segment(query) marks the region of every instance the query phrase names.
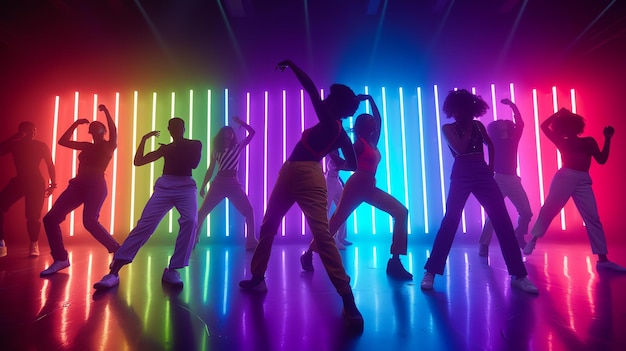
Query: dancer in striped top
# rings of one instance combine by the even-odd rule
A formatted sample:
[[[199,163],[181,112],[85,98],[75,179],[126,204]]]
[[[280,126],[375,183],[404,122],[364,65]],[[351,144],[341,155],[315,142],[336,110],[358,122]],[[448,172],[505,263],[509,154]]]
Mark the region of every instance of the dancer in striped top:
[[[241,142],[237,142],[234,129],[229,126],[222,127],[213,139],[213,151],[211,155],[211,160],[200,189],[200,195],[205,198],[198,212],[198,223],[196,237],[196,244],[199,240],[202,226],[207,216],[224,198],[228,198],[236,208],[245,218],[247,228],[247,234],[245,246],[247,250],[255,250],[257,243],[254,233],[254,214],[252,206],[237,177],[240,153],[248,145],[255,134],[254,129],[238,117],[234,115],[233,120],[246,130],[249,134]],[[210,187],[205,197],[205,189],[210,180]],[[216,165],[218,169],[217,175],[212,179]]]

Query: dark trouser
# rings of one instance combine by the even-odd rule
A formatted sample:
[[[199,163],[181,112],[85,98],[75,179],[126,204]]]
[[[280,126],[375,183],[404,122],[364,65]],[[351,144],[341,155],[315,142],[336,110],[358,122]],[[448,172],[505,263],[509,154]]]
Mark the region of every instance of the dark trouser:
[[[275,234],[276,235],[282,219],[293,204],[297,202],[303,211],[316,243],[321,260],[330,278],[338,293],[343,296],[352,292],[350,285],[350,279],[347,275],[343,266],[341,257],[329,230],[327,208],[327,193],[326,184],[320,162],[295,162],[287,161],[282,167],[267,205],[267,209],[260,230],[260,239],[253,256],[251,263],[251,273],[256,276],[264,276],[267,267]]]
[[[446,261],[461,218],[463,209],[471,192],[484,208],[494,227],[509,274],[518,277],[523,277],[527,274],[515,236],[513,225],[506,209],[503,196],[497,184],[493,178],[493,173],[484,162],[477,162],[461,158],[456,158],[453,167],[450,187],[447,199],[446,212],[434,242],[431,254],[424,268],[431,273],[443,274]]]
[[[350,215],[361,203],[365,202],[391,215],[394,220],[392,243],[390,250],[391,254],[399,254],[406,255],[407,251],[407,241],[408,211],[406,207],[399,202],[396,198],[376,187],[376,181],[374,175],[370,173],[361,171],[356,171],[347,181],[341,196],[340,202],[336,210],[330,218],[329,226],[331,234],[334,234]],[[315,243],[312,241],[311,248],[316,251]]]
[[[21,177],[12,178],[2,191],[0,191],[0,240],[4,240],[4,213],[16,202],[24,196],[25,202],[25,212],[27,223],[27,229],[29,237],[32,242],[38,241],[39,234],[41,226],[40,220],[45,194],[45,187],[44,180],[41,176],[28,179]]]
[[[44,216],[43,221],[44,226],[49,243],[52,255],[55,261],[67,260],[67,252],[64,247],[60,225],[65,219],[68,214],[83,203],[83,224],[86,230],[110,252],[116,251],[120,246],[104,227],[98,221],[101,207],[107,195],[107,187],[106,182],[103,176],[83,176],[71,179],[65,191],[58,197],[51,210]]]

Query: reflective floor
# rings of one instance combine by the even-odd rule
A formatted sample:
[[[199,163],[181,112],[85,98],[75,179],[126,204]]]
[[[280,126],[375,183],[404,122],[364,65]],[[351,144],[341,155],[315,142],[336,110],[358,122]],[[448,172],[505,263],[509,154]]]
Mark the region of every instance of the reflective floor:
[[[199,245],[193,255],[190,267],[180,271],[186,287],[178,293],[162,289],[161,275],[172,249],[165,244],[149,244],[142,249],[134,262],[122,270],[120,287],[96,295],[92,285],[106,273],[110,256],[97,244],[68,243],[72,266],[47,279],[39,278],[39,272],[52,261],[48,254],[33,258],[26,258],[27,248],[14,248],[0,262],[0,350],[376,350],[626,350],[626,274],[600,273],[595,270],[595,259],[586,243],[540,243],[533,255],[526,259],[530,277],[541,290],[537,297],[512,289],[496,241],[491,246],[492,259],[479,258],[476,244],[459,240],[453,246],[445,275],[436,277],[434,292],[420,291],[419,284],[431,242],[411,243],[409,255],[401,259],[416,278],[407,284],[389,280],[385,273],[389,242],[359,242],[342,252],[352,283],[357,304],[365,318],[365,330],[359,337],[344,332],[339,295],[334,290],[318,258],[314,260],[315,272],[301,272],[298,256],[306,244],[275,244],[267,274],[268,293],[262,294],[245,293],[238,289],[237,281],[248,276],[250,253],[236,245]],[[610,257],[626,265],[626,247],[612,247]]]

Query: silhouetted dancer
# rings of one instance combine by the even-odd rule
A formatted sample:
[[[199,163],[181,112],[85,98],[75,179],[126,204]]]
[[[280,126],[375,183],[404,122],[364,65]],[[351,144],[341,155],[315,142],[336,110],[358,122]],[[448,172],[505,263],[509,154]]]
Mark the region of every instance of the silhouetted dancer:
[[[362,114],[357,117],[354,126],[356,140],[353,145],[357,156],[357,171],[349,177],[344,188],[339,205],[329,221],[330,232],[333,233],[346,221],[348,217],[361,203],[365,202],[391,215],[394,219],[392,242],[390,250],[392,256],[387,265],[387,274],[397,279],[404,280],[412,280],[412,275],[403,266],[398,255],[406,255],[407,251],[408,211],[397,199],[377,187],[375,176],[381,157],[377,144],[380,138],[381,124],[381,119],[379,111],[372,97],[368,95],[359,95],[359,100],[369,100],[373,114]],[[309,271],[313,270],[312,259],[312,253],[317,250],[314,240],[308,249],[301,257],[302,269]]]
[[[548,195],[540,210],[536,221],[531,231],[532,238],[523,250],[525,255],[530,255],[534,249],[538,239],[544,236],[551,222],[571,197],[584,221],[586,230],[589,238],[593,254],[599,255],[596,270],[608,270],[626,272],[626,268],[608,260],[607,256],[608,252],[605,235],[599,216],[595,197],[589,172],[592,157],[600,164],[605,164],[608,160],[611,141],[614,134],[614,129],[611,125],[604,128],[603,133],[605,138],[602,151],[593,137],[580,137],[585,127],[584,117],[573,113],[569,110],[562,108],[544,121],[541,125],[541,129],[544,133],[556,146],[561,154],[563,167],[557,171],[551,183]]]
[[[0,143],[0,155],[10,153],[13,159],[17,175],[10,179],[9,183],[0,191],[0,258],[7,255],[7,246],[5,242],[4,221],[4,215],[14,203],[23,197],[25,202],[25,210],[27,230],[30,239],[29,256],[39,256],[38,240],[41,227],[40,216],[45,197],[50,196],[57,186],[56,181],[55,169],[49,149],[46,144],[35,139],[37,132],[36,126],[31,122],[26,121],[19,124],[17,133]],[[40,170],[41,160],[45,162],[50,182],[46,189],[45,181]]]
[[[456,122],[442,125],[442,132],[454,157],[449,190],[446,205],[446,211],[435,239],[430,256],[425,266],[426,271],[421,283],[421,288],[425,290],[433,289],[434,278],[435,274],[443,274],[447,258],[461,218],[463,209],[470,194],[474,195],[491,219],[510,275],[512,276],[511,285],[526,292],[535,294],[539,291],[527,277],[527,273],[515,236],[513,226],[507,211],[501,191],[494,179],[492,166],[494,157],[493,145],[482,123],[473,119],[486,113],[488,106],[480,96],[477,96],[464,89],[451,91],[444,101],[443,110],[449,118],[454,118]],[[484,161],[483,143],[488,146],[489,164]]]
[[[197,167],[201,159],[202,145],[200,141],[184,138],[185,124],[181,118],[175,117],[168,121],[168,130],[173,140],[170,144],[162,144],[158,149],[145,154],[144,151],[146,142],[149,138],[160,136],[160,131],[153,131],[146,134],[141,139],[134,158],[134,166],[141,166],[155,161],[164,157],[163,175],[156,180],[153,193],[148,201],[136,226],[129,234],[118,251],[114,254],[109,273],[98,282],[94,284],[94,289],[103,289],[110,288],[119,284],[119,271],[123,266],[132,262],[138,251],[152,235],[163,218],[175,206],[180,214],[178,221],[180,226],[173,254],[170,260],[169,267],[164,269],[161,282],[177,287],[184,286],[177,269],[188,266],[194,243],[194,237],[197,221],[197,205],[196,184],[192,176],[192,170]]]
[[[104,124],[98,121],[90,122],[86,119],[78,119],[71,125],[59,139],[59,145],[80,151],[78,158],[79,163],[77,175],[68,182],[68,186],[59,196],[50,210],[43,218],[43,222],[54,262],[39,274],[42,276],[53,274],[60,270],[71,266],[64,245],[60,225],[65,219],[68,214],[82,204],[83,208],[83,224],[86,230],[107,249],[110,254],[119,248],[119,244],[99,222],[100,209],[107,196],[107,185],[104,173],[117,147],[117,128],[107,108],[103,105],[99,105],[97,109],[105,114],[109,131],[109,140],[104,139],[107,129]],[[89,124],[89,132],[92,136],[93,142],[82,142],[70,140],[76,128],[82,124]]]
[[[328,194],[328,206],[329,214],[333,203],[335,206],[335,211],[339,204],[344,187],[344,183],[339,176],[340,167],[335,163],[334,159],[340,158],[337,152],[338,151],[334,150],[329,153],[325,175]],[[338,249],[345,250],[345,247],[353,244],[347,240],[347,231],[345,223],[342,223],[339,227],[335,236],[335,242]]]
[[[504,197],[509,199],[516,209],[518,213],[518,222],[515,232],[518,244],[522,249],[526,244],[524,237],[528,232],[529,224],[533,215],[530,205],[528,197],[521,183],[521,179],[517,174],[517,153],[524,127],[522,116],[517,106],[510,99],[502,99],[502,103],[510,106],[513,111],[514,121],[508,120],[497,120],[492,122],[487,125],[487,132],[493,143],[494,147],[494,178],[500,189]],[[489,245],[493,234],[493,226],[488,216],[480,237],[479,255],[484,257],[488,256]]]
[[[319,121],[316,125],[304,131],[300,140],[296,145],[288,159],[282,166],[270,197],[260,231],[260,239],[251,261],[252,278],[238,283],[243,290],[266,291],[265,276],[273,241],[282,219],[291,206],[297,202],[304,214],[317,244],[320,257],[333,284],[343,299],[343,311],[347,328],[359,331],[363,329],[363,318],[356,306],[350,283],[350,279],[343,268],[342,260],[328,227],[327,190],[321,163],[322,158],[331,151],[340,147],[347,160],[347,169],[356,169],[356,163],[354,151],[350,140],[342,126],[341,119],[353,115],[359,105],[359,101],[351,89],[344,85],[335,84],[331,86],[330,93],[325,100],[321,99],[319,91],[308,75],[289,60],[278,63],[278,69],[291,68],[310,98]]]
[[[200,194],[204,199],[198,213],[198,220],[197,233],[195,237],[196,243],[199,242],[203,223],[209,214],[223,199],[228,198],[239,212],[244,216],[247,228],[247,235],[245,245],[246,250],[254,250],[258,242],[254,236],[255,229],[254,212],[248,197],[239,181],[237,176],[239,165],[240,154],[250,142],[255,134],[254,129],[238,117],[234,115],[233,120],[246,130],[248,134],[241,142],[237,142],[235,131],[231,126],[223,126],[212,140],[213,150],[210,156],[211,160],[200,189]],[[205,198],[206,187],[210,180],[210,186]],[[216,166],[218,170],[217,175],[213,178]]]

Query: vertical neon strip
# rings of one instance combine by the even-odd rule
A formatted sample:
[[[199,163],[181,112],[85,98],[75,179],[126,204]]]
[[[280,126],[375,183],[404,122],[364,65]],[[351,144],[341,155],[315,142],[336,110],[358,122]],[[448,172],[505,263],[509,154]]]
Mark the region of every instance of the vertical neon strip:
[[[110,227],[109,231],[112,236],[114,234],[115,214],[115,209],[117,186],[118,155],[118,151],[116,147],[113,156],[113,161],[111,193],[111,204]],[[119,121],[119,92],[116,91],[115,99],[114,122],[117,128]]]
[[[423,200],[424,222],[424,226],[425,234],[429,233],[428,205],[427,186],[426,182],[425,149],[424,137],[423,116],[423,109],[422,102],[421,89],[419,86],[417,89],[418,117],[419,123],[420,150],[421,164],[422,182]]]
[[[264,198],[264,214],[267,209],[267,174],[268,169],[267,165],[268,157],[267,158],[268,152],[268,140],[267,142],[268,134],[268,91],[264,91],[264,143],[263,166],[263,172],[264,185],[263,190]]]
[[[514,84],[510,83],[509,87],[510,93],[510,99],[514,104],[516,100],[515,95]],[[520,164],[519,149],[516,156],[517,158],[516,167],[516,172],[518,176],[521,176],[521,169]],[[513,120],[514,120],[515,124],[517,121],[515,121],[513,111],[511,111]]]
[[[404,107],[403,92],[402,86],[399,89],[400,110],[401,124],[402,147],[403,169],[404,193],[405,206],[410,209],[409,202],[408,181],[407,160],[406,149],[407,151],[406,140],[405,113]],[[411,234],[411,230],[410,211],[407,220],[408,234]]]
[[[491,90],[492,107],[493,111],[493,119],[495,122],[498,118],[497,117],[497,102],[496,95],[495,84],[491,84],[490,88]],[[475,95],[475,89],[473,88]]]
[[[189,139],[193,139],[193,90],[190,90],[189,93]]]
[[[391,176],[390,163],[389,140],[388,123],[386,93],[385,87],[382,87],[383,113],[383,127],[385,139],[385,162],[387,174],[387,192],[391,195]],[[388,216],[389,224],[389,232],[392,233],[393,231],[393,220],[391,216]]]
[[[326,159],[324,156],[322,159],[322,166],[324,174],[326,173]],[[323,101],[324,99],[324,88],[320,89],[320,96]]]
[[[173,232],[173,210],[172,208],[169,212],[168,219],[168,232],[171,233]],[[171,92],[171,105],[170,118],[173,118],[175,115],[175,92]]]
[[[72,152],[72,178],[76,177],[77,165],[77,161],[76,163],[77,155],[77,150],[74,149]],[[71,211],[70,216],[70,224],[69,235],[72,236],[74,235],[75,223],[75,215],[74,211]],[[74,116],[73,120],[76,121],[78,118],[78,110],[79,92],[77,91],[75,92],[74,109]],[[73,133],[73,140],[76,140],[77,136],[77,130],[75,129]]]
[[[558,110],[557,91],[555,86],[552,87],[553,107],[553,111],[555,114]],[[565,211],[563,207],[560,212],[561,227],[562,231],[566,229],[565,215]],[[560,152],[557,147],[556,153],[557,155],[557,163],[558,169],[562,169],[562,160]]]
[[[250,169],[249,165],[250,153],[250,148],[248,144],[245,153],[245,189],[246,195],[249,195],[249,177]],[[246,123],[250,125],[250,94],[248,91],[246,94]],[[254,236],[254,232],[255,228],[248,228],[246,223],[245,226],[245,234],[246,238],[251,235]]]
[[[55,100],[53,116],[53,130],[51,146],[51,157],[54,165],[56,166],[56,155],[57,147],[58,129],[59,107],[60,97],[56,95]],[[53,201],[53,195],[48,196],[48,211],[51,209]]]
[[[282,92],[282,163],[286,162],[286,92],[284,89]],[[281,235],[284,237],[286,234],[285,225],[286,227],[286,220],[284,215],[282,219],[281,231]]]
[[[131,165],[131,188],[130,211],[129,230],[132,230],[134,226],[135,202],[135,198],[136,190],[135,192],[136,178],[136,167]],[[133,117],[132,142],[131,159],[133,159],[132,155],[136,152],[137,146],[137,120],[138,98],[138,91],[134,91],[133,96]]]
[[[446,199],[444,178],[443,161],[442,145],[441,126],[441,122],[439,108],[439,100],[438,89],[437,85],[434,85],[435,112],[437,124],[437,136],[438,146],[439,168],[441,189],[442,209],[444,215],[446,212]]]
[[[494,121],[497,120],[496,105],[497,105],[495,93],[495,85],[491,84],[490,88],[492,101],[493,111],[493,115]],[[483,206],[481,204],[480,208],[481,212],[481,228],[484,227],[485,223],[485,211]],[[467,234],[467,227],[466,222],[465,211],[463,211],[463,232]],[[475,96],[476,94],[476,88],[472,86],[472,92]],[[484,146],[483,144],[483,148],[484,150]]]
[[[304,93],[303,89],[300,89],[300,104],[301,126],[301,132],[304,132],[305,126],[305,120],[304,99]],[[301,235],[305,236],[306,232],[306,230],[305,223],[306,225],[305,217],[303,212],[301,212]]]
[[[226,237],[230,237],[230,228],[229,217],[230,217],[229,213],[230,201],[227,199],[225,199],[225,233]],[[228,102],[229,98],[229,93],[228,89],[224,89],[224,125],[228,127],[229,106]]]
[[[540,138],[540,130],[538,112],[537,89],[532,89],[533,105],[533,109],[535,128],[535,134],[536,148],[538,171],[538,175],[540,198],[540,202],[543,207],[545,199],[544,189],[543,170],[541,151]]]
[[[151,129],[152,131],[156,130],[156,125],[157,93],[153,92],[152,100],[151,115]],[[151,196],[153,193],[153,188],[155,173],[155,166],[154,162],[150,162],[150,181],[148,185],[149,189],[149,195]],[[156,141],[156,137],[150,138],[151,145],[150,152],[155,149]]]
[[[371,230],[373,235],[376,235],[377,230],[376,229],[376,214],[374,206],[370,206],[371,216]],[[371,112],[371,108],[369,100],[367,100],[366,103],[366,113],[370,114]],[[368,86],[365,86],[364,89],[366,95],[370,95]],[[356,135],[353,136],[356,138]]]
[[[207,132],[206,136],[207,154],[207,170],[209,166],[211,159],[211,127],[212,117],[211,113],[212,103],[212,98],[211,92],[210,88],[207,92]],[[210,237],[211,219],[211,214],[209,214],[206,219],[206,223],[207,237]]]

